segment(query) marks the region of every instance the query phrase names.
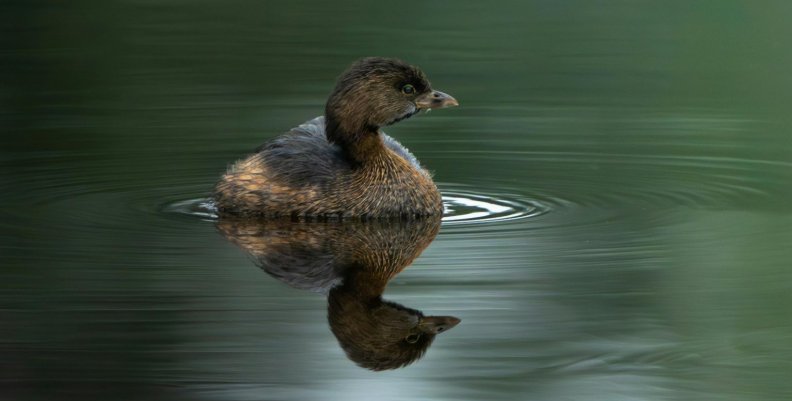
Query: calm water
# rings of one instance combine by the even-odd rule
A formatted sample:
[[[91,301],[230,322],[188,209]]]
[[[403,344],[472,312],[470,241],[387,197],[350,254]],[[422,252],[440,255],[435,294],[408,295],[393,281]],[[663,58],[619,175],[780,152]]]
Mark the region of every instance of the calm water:
[[[792,398],[792,202],[792,60],[792,2],[684,1],[513,1],[496,5],[477,2],[401,2],[396,8],[361,1],[347,3],[136,1],[4,2],[0,10],[0,394],[2,400],[707,400],[787,400]],[[280,132],[319,114],[336,75],[355,58],[368,55],[398,56],[424,67],[435,87],[453,94],[462,106],[413,118],[388,129],[432,170],[446,198],[449,213],[432,244],[386,288],[384,298],[432,314],[462,318],[460,325],[438,336],[424,358],[403,369],[373,373],[348,360],[328,325],[326,296],[290,286],[264,272],[199,205],[226,165]]]

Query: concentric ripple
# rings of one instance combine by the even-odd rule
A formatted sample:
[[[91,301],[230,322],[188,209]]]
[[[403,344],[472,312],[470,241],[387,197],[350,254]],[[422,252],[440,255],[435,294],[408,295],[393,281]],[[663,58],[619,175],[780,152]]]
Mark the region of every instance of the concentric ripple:
[[[529,218],[541,215],[551,210],[551,205],[535,200],[531,200],[512,195],[497,195],[476,193],[463,186],[441,185],[444,208],[443,224],[451,226],[467,224],[474,224],[504,222]],[[207,219],[217,219],[217,210],[211,199],[205,198],[192,199],[176,201],[165,205],[162,210],[167,213],[173,213],[192,216]]]
[[[540,216],[551,210],[551,205],[537,200],[531,200],[511,195],[488,195],[475,193],[465,189],[444,189],[442,192],[445,211],[444,210],[443,224],[451,225],[504,222]]]
[[[214,220],[218,218],[217,209],[213,202],[210,198],[195,198],[197,199],[192,199],[176,201],[165,205],[162,207],[162,211],[168,213],[173,213]]]

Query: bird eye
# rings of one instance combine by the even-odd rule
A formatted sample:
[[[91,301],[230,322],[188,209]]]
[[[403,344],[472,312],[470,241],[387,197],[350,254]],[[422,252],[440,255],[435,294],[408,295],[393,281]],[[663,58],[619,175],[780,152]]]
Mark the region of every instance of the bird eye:
[[[420,334],[409,334],[405,339],[407,342],[412,344],[417,342],[419,340],[420,336]]]
[[[405,84],[401,89],[401,91],[405,94],[412,94],[415,92],[415,88],[411,85],[409,84]]]

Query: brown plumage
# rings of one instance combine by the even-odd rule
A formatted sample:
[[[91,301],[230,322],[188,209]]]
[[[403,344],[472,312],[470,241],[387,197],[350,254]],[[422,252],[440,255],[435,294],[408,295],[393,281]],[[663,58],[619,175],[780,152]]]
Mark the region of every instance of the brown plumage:
[[[217,227],[228,239],[247,251],[258,265],[270,275],[294,287],[328,294],[328,320],[331,330],[348,357],[360,366],[373,370],[393,369],[404,366],[420,358],[432,343],[436,335],[455,326],[460,320],[450,316],[425,316],[421,312],[381,298],[389,280],[414,261],[435,237],[439,229],[441,215],[421,219],[403,220],[381,220],[366,222],[292,222],[275,219],[256,220],[246,219],[219,219]]]
[[[318,117],[263,145],[252,155],[232,165],[216,186],[214,197],[219,214],[226,215],[278,217],[356,218],[415,217],[442,214],[443,209],[441,196],[430,175],[409,151],[392,138],[381,132],[380,128],[409,117],[424,109],[450,107],[458,104],[453,97],[433,89],[423,73],[417,68],[395,59],[366,58],[356,62],[341,75],[327,102],[324,117]]]

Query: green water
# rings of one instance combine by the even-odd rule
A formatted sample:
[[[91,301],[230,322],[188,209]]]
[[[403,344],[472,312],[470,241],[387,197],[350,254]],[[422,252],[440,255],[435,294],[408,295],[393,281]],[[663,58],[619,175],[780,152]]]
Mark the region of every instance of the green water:
[[[140,1],[3,2],[0,18],[0,399],[21,400],[784,400],[792,399],[792,203],[792,44],[792,3],[784,1],[625,1],[401,2],[396,7],[366,2]],[[248,255],[219,232],[214,221],[180,206],[204,198],[227,165],[269,138],[319,114],[337,75],[355,58],[371,55],[397,56],[423,67],[435,87],[456,96],[462,106],[416,117],[387,129],[432,170],[445,196],[507,206],[468,218],[453,205],[435,240],[412,265],[390,282],[384,297],[430,314],[458,316],[463,322],[437,338],[423,359],[403,369],[371,373],[348,360],[328,327],[326,299],[323,295],[293,288],[263,272]]]

